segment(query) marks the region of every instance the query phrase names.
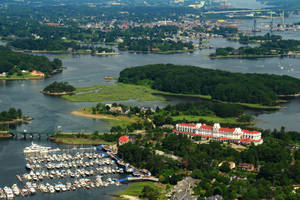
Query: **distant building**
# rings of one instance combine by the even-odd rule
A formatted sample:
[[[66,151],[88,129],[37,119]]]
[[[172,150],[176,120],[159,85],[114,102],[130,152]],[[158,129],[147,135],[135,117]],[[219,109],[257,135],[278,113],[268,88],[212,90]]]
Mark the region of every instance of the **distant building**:
[[[197,136],[201,137],[202,140],[214,140],[218,141],[235,143],[242,144],[249,144],[253,143],[254,145],[258,145],[263,143],[263,139],[261,137],[261,132],[255,131],[243,130],[240,128],[221,128],[220,124],[215,122],[214,126],[210,126],[205,124],[198,123],[196,124],[192,124],[182,123],[180,124],[176,124],[176,129],[172,131],[175,133],[179,133],[186,134],[190,136]]]
[[[155,113],[155,110],[153,108],[149,107],[144,107],[144,106],[140,108],[140,112],[142,113],[146,113],[149,109],[152,113]]]
[[[130,140],[129,136],[121,136],[119,139],[119,146],[123,145],[129,142],[130,142]]]
[[[48,27],[49,26],[57,27],[61,25],[60,24],[56,23],[47,23]]]
[[[30,75],[37,76],[45,77],[45,74],[42,72],[36,71],[38,70],[34,70],[30,73],[32,74]]]
[[[238,168],[242,170],[250,171],[254,171],[255,169],[254,165],[253,164],[245,163],[239,163]]]

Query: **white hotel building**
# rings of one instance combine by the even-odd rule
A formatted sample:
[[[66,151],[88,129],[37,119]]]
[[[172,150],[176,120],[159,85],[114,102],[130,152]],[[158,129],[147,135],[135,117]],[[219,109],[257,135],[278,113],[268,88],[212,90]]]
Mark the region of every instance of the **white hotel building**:
[[[219,141],[245,144],[249,144],[253,143],[254,145],[258,145],[263,143],[263,139],[261,137],[261,132],[255,131],[243,130],[240,128],[222,128],[219,123],[215,123],[214,126],[209,126],[205,124],[198,123],[196,124],[192,124],[183,123],[179,124],[176,124],[176,129],[172,131],[175,133],[181,133],[186,134],[190,136],[200,136],[202,140],[207,139],[211,139]]]

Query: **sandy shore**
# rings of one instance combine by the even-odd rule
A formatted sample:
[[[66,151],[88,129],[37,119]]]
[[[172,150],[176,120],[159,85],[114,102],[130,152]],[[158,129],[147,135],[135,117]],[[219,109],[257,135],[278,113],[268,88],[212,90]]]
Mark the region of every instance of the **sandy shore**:
[[[116,117],[112,115],[98,114],[91,114],[81,110],[77,110],[70,112],[71,115],[90,118],[96,119],[100,119],[115,120],[125,120],[131,122],[136,122],[136,119],[134,118],[130,118],[126,116],[118,116]]]
[[[119,197],[124,198],[130,200],[141,200],[137,197],[128,195],[122,195]]]

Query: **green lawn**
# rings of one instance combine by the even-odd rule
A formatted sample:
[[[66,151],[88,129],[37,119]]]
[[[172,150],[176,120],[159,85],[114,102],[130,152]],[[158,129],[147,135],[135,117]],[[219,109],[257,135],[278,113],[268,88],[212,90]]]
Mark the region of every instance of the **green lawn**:
[[[61,143],[64,144],[79,145],[83,144],[90,145],[94,145],[105,144],[112,145],[115,143],[105,141],[100,139],[86,138],[58,138],[54,140],[56,141],[55,142]]]
[[[138,197],[139,196],[142,194],[142,189],[143,191],[144,186],[148,186],[151,187],[161,193],[158,199],[160,200],[164,200],[168,198],[165,197],[166,191],[161,191],[163,190],[162,188],[164,186],[161,184],[156,184],[152,182],[134,182],[136,183],[131,183],[127,189],[119,193],[119,195],[126,195]],[[122,200],[125,198],[117,198],[117,200]],[[157,185],[161,185],[162,187],[160,187]]]
[[[241,123],[235,120],[237,119],[233,118],[224,118],[213,116],[199,116],[185,115],[182,115],[178,116],[172,116],[173,120],[177,121],[178,120],[182,120],[184,119],[188,121],[196,121],[203,120],[215,123],[217,122],[220,123],[228,123],[235,124],[239,124]]]
[[[136,99],[140,101],[146,101],[165,100],[164,98],[153,95],[155,91],[150,88],[144,87],[146,86],[133,85],[118,83],[115,85],[101,85],[88,87],[84,88],[80,88],[76,89],[76,95],[67,95],[61,96],[64,98],[70,101],[77,102],[92,102],[113,101],[123,101],[132,99]]]
[[[185,94],[165,92],[157,90],[152,89],[148,86],[138,85],[125,84],[121,83],[117,83],[114,85],[99,85],[81,88],[76,88],[76,95],[65,95],[61,97],[73,102],[91,102],[114,101],[124,101],[132,99],[136,99],[140,101],[153,101],[157,100],[163,101],[167,100],[163,97],[157,96],[155,95],[166,95],[188,97],[192,97],[209,100],[213,100],[210,95],[193,94]],[[245,107],[253,109],[280,109],[280,106],[267,106],[258,104],[244,103],[235,103]],[[222,102],[225,103],[232,103],[230,102]]]
[[[93,134],[91,133],[66,133],[62,132],[57,135],[55,134],[51,136],[54,142],[65,144],[78,145],[84,144],[93,145],[105,144],[112,145],[116,143],[106,141],[100,138],[95,138]]]
[[[128,84],[118,83],[115,85],[100,85],[81,88],[76,88],[76,95],[67,95],[61,96],[65,99],[75,102],[91,102],[114,101],[123,101],[132,99],[136,99],[140,101],[153,101],[157,100],[164,101],[167,99],[157,96],[154,94],[161,95],[183,96],[188,97],[195,97],[205,99],[211,99],[211,97],[206,95],[183,94],[179,94],[160,91],[152,89],[150,87],[139,85],[134,85]]]

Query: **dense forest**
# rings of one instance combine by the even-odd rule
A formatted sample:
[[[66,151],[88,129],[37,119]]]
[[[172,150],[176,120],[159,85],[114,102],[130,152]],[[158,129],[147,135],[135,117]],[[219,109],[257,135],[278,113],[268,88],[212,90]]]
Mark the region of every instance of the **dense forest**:
[[[66,82],[55,82],[57,81],[54,82],[47,86],[43,89],[43,92],[56,93],[64,93],[62,92],[70,93],[75,91],[75,87],[74,87],[68,83]]]
[[[125,50],[141,52],[161,52],[168,51],[187,50],[193,50],[194,48],[192,42],[186,43],[179,41],[180,42],[176,42],[169,40],[169,41],[157,39],[152,40],[144,39],[135,39],[137,40],[129,39],[125,39],[124,42],[119,44],[118,48],[121,50]]]
[[[8,48],[0,46],[0,73],[7,72],[5,73],[11,74],[16,73],[20,74],[22,70],[32,71],[33,70],[37,70],[42,72],[46,74],[47,75],[51,74],[53,71],[62,67],[62,61],[56,58],[52,61],[51,61],[46,57],[44,56],[30,55],[27,54],[14,52]]]
[[[259,46],[255,47],[245,46],[235,49],[231,47],[219,48],[216,49],[216,52],[210,55],[212,57],[219,56],[224,57],[229,56],[242,56],[240,57],[246,56],[244,57],[251,56],[258,56],[256,57],[275,55],[285,55],[289,53],[289,51],[300,51],[299,44],[300,46],[300,40],[271,40],[273,41],[268,41],[263,43]]]
[[[10,45],[18,49],[29,50],[36,50],[57,51],[66,51],[75,52],[79,50],[88,50],[102,52],[102,51],[109,52],[113,52],[113,49],[106,48],[100,47],[88,46],[80,45],[73,41],[71,42],[67,42],[62,40],[46,39],[19,39],[9,43],[9,45]]]
[[[156,64],[154,65],[150,65],[128,68],[120,72],[119,82],[132,84],[147,85],[154,89],[173,93],[194,94],[210,95],[213,99],[232,102],[255,103],[267,105],[272,105],[276,103],[277,95],[282,95],[295,94],[300,92],[300,80],[292,77],[267,74],[251,74],[233,73],[219,70],[207,69],[191,66],[184,66],[169,64]]]
[[[4,122],[11,121],[13,120],[22,118],[23,114],[22,116],[22,110],[20,109],[11,108],[7,111],[4,111],[0,112],[0,122]]]

